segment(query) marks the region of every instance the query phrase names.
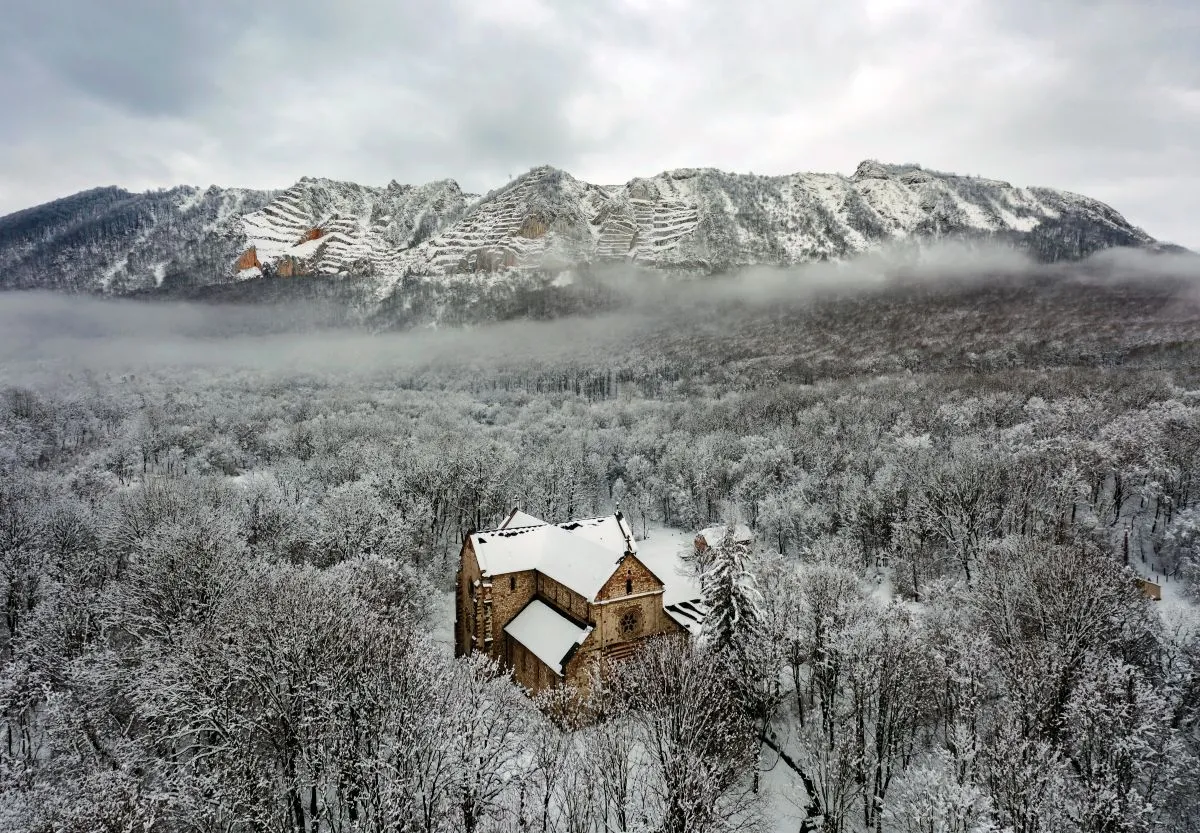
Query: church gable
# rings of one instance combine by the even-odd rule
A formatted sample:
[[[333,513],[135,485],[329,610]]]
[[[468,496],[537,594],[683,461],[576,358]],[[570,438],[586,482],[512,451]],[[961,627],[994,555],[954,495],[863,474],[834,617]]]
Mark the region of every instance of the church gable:
[[[596,598],[598,602],[610,601],[629,595],[664,591],[664,583],[633,554],[626,554],[618,563],[612,574],[597,593]]]
[[[551,524],[515,510],[496,529],[471,533],[464,542],[459,566],[456,633],[457,654],[480,649],[501,662],[531,692],[563,683],[586,689],[593,671],[629,657],[647,639],[670,634],[686,634],[692,630],[665,606],[667,592],[678,594],[678,587],[667,588],[663,579],[640,556],[632,531],[621,514]],[[652,549],[646,559],[657,568],[672,571],[678,566]],[[679,576],[673,571],[666,576],[674,581]]]

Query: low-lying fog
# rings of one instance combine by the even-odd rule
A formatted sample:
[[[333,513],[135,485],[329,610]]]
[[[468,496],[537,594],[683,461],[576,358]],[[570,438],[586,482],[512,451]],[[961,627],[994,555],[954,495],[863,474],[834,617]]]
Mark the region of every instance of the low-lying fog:
[[[270,371],[352,371],[357,372],[449,362],[478,367],[530,359],[552,360],[590,357],[630,339],[652,337],[664,324],[702,317],[710,323],[733,307],[757,312],[802,308],[812,301],[864,296],[890,289],[1007,285],[1036,280],[1066,281],[1086,293],[1089,286],[1126,282],[1163,282],[1183,301],[1195,302],[1200,281],[1200,256],[1158,255],[1131,250],[1109,250],[1077,265],[1036,265],[1011,249],[946,245],[920,251],[869,255],[848,263],[807,265],[788,269],[752,268],[729,276],[684,280],[619,270],[605,271],[600,278],[626,299],[620,311],[546,321],[523,320],[464,328],[426,327],[401,333],[326,327],[329,309],[316,304],[239,305],[115,299],[29,292],[0,294],[0,381],[55,367],[115,371],[157,366],[194,366],[254,368]]]

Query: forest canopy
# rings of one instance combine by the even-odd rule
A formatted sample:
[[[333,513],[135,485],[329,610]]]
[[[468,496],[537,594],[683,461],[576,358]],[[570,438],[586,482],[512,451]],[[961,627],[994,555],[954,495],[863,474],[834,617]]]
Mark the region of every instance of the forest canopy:
[[[17,831],[700,830],[955,831],[1189,831],[1200,825],[1200,295],[1188,262],[1108,259],[1075,269],[1029,271],[996,261],[964,274],[947,261],[798,288],[788,274],[618,287],[618,307],[574,318],[381,333],[335,327],[320,307],[164,303],[0,294],[0,829]],[[447,602],[463,534],[496,523],[516,505],[551,521],[624,510],[640,536],[740,520],[756,534],[751,551],[718,551],[709,638],[651,646],[595,695],[597,720],[575,727],[563,700],[534,706],[501,669],[478,657],[451,657]],[[1137,579],[1159,584],[1164,599],[1149,601]]]

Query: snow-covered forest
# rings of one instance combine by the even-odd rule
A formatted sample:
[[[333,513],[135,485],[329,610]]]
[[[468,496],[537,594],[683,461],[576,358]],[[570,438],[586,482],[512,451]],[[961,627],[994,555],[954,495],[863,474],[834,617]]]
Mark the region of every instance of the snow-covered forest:
[[[261,332],[278,312],[3,296],[0,307],[0,829],[16,832],[654,831],[821,830],[837,833],[1122,833],[1200,830],[1200,294],[1187,279],[1094,279],[1045,274],[954,282],[896,281],[868,290],[754,297],[677,285],[674,299],[606,316],[405,335]],[[624,510],[639,536],[691,531],[735,516],[755,530],[753,548],[717,547],[706,584],[711,611],[705,638],[651,646],[597,691],[585,726],[561,690],[538,707],[487,660],[451,656],[449,595],[463,534],[496,523],[516,505],[551,521]],[[1161,585],[1161,602],[1143,595],[1139,576]]]

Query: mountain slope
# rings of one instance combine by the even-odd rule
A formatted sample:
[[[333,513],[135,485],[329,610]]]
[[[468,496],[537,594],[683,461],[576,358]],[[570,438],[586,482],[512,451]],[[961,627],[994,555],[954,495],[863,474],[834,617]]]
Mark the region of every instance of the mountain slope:
[[[659,269],[712,272],[753,265],[782,265],[850,257],[888,244],[925,242],[948,238],[987,239],[1025,249],[1041,261],[1078,259],[1110,246],[1149,246],[1156,242],[1107,205],[1082,196],[1047,188],[1019,188],[1000,181],[932,172],[913,165],[895,167],[868,160],[851,176],[805,173],[771,177],[727,173],[713,169],[680,169],[610,187],[591,186],[551,167],[536,168],[474,204],[457,224],[395,258],[393,271],[376,271],[382,279],[403,274],[445,278],[511,269],[556,270],[583,263],[626,262]]]
[[[604,189],[580,183],[561,171],[540,167],[477,204],[458,226],[416,248],[402,263],[415,274],[447,275],[502,266],[527,267],[567,262],[626,261],[652,267],[712,271],[761,264],[781,265],[850,257],[888,243],[958,237],[993,238],[1027,248],[1040,260],[1078,259],[1102,247],[1152,245],[1153,238],[1128,223],[1112,208],[1089,198],[1047,188],[1016,188],[1004,182],[929,172],[915,166],[891,166],[865,161],[852,177],[826,174],[797,174],[773,177],[733,174],[711,169],[680,169]]]
[[[241,246],[241,236],[235,225],[241,216],[265,206],[272,194],[258,190],[181,187],[135,195],[118,188],[95,189],[0,218],[0,288],[47,288],[77,291],[106,291],[116,293],[180,284],[227,273]]]
[[[374,188],[348,183],[306,177],[271,201],[268,205],[241,218],[240,229],[248,245],[236,266],[242,278],[271,272],[284,277],[307,274],[354,274],[391,273],[397,271],[399,254],[452,224],[467,208],[467,198],[451,179],[420,186],[401,185],[394,181],[384,188]]]
[[[415,284],[441,285],[515,273],[553,274],[591,263],[626,263],[669,271],[712,272],[753,265],[783,265],[849,257],[887,245],[921,245],[941,239],[990,240],[1023,249],[1042,261],[1079,259],[1105,247],[1159,245],[1106,204],[1075,194],[868,160],[851,175],[804,173],[776,176],[728,173],[709,168],[673,170],[610,187],[588,184],[552,167],[538,167],[480,198],[464,194],[452,179],[416,186],[393,183],[381,188],[307,177],[282,192],[183,187],[137,195],[115,188],[96,189],[0,218],[0,287],[34,287],[119,293],[226,283],[240,279],[342,274],[361,280],[368,295],[380,299],[411,291]]]

